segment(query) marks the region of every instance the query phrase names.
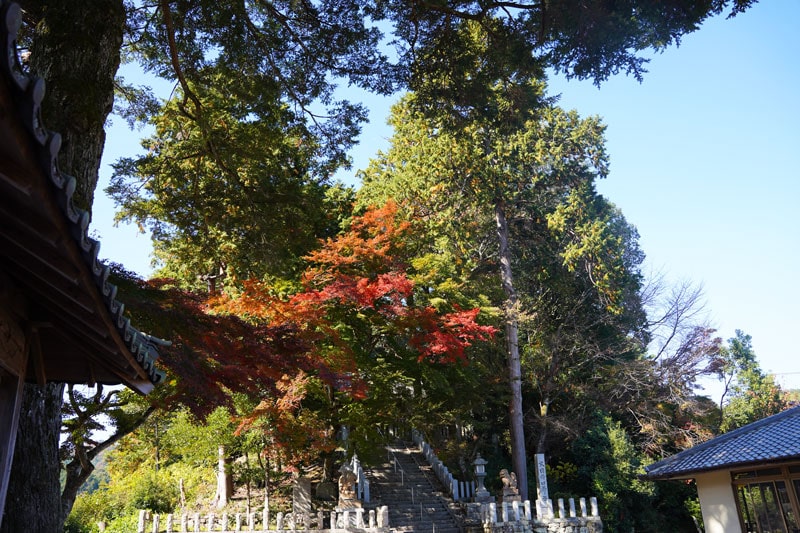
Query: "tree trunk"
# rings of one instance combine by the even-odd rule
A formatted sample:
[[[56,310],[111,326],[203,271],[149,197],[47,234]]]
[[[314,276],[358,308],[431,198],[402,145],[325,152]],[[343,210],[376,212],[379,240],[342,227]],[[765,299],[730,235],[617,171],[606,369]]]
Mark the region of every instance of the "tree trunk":
[[[58,452],[61,423],[61,405],[64,385],[51,383],[43,386],[29,384],[25,386],[20,414],[19,425],[4,515],[0,529],[0,533],[16,533],[27,531],[42,533],[61,533],[63,529],[60,510],[60,488],[59,479],[60,465]]]
[[[504,307],[505,319],[505,333],[508,358],[509,380],[511,395],[509,409],[512,456],[512,468],[518,479],[518,487],[523,501],[528,499],[527,463],[526,458],[521,383],[521,365],[518,338],[518,320],[517,297],[513,282],[509,244],[509,233],[505,213],[505,207],[502,200],[496,200],[494,205],[497,236],[498,238],[501,282],[506,298]]]
[[[42,2],[22,1],[27,20],[35,20],[36,26],[31,47],[30,66],[33,73],[45,79],[47,88],[43,105],[43,119],[46,127],[63,135],[59,160],[60,170],[76,178],[77,186],[73,199],[78,207],[91,210],[105,138],[104,123],[113,106],[114,80],[120,61],[120,52],[125,22],[125,13],[123,0],[99,0],[91,2],[75,2],[71,0],[47,0]],[[43,387],[27,385],[11,474],[11,483],[1,532],[35,531],[41,533],[61,533],[63,528],[59,484],[60,465],[58,455],[63,384],[48,384]]]
[[[76,2],[72,0],[47,0],[43,2],[24,2],[25,6],[37,21],[31,49],[30,63],[32,72],[46,81],[46,93],[43,105],[43,119],[46,127],[61,134],[62,143],[58,162],[62,171],[76,178],[77,186],[73,199],[78,207],[90,211],[92,205],[105,138],[104,125],[113,107],[114,95],[114,81],[120,62],[120,54],[126,17],[123,0],[95,0],[91,2]]]

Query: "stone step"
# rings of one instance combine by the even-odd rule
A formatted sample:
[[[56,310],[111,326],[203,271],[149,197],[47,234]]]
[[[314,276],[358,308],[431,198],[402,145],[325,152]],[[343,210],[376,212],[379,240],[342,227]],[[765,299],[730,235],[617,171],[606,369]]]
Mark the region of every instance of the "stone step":
[[[452,502],[446,495],[445,489],[441,485],[423,456],[414,445],[398,444],[388,448],[387,453],[391,458],[369,469],[367,474],[371,482],[371,497],[375,505],[387,505],[389,510],[389,524],[392,531],[409,531],[451,533],[461,532],[461,528],[451,509]]]

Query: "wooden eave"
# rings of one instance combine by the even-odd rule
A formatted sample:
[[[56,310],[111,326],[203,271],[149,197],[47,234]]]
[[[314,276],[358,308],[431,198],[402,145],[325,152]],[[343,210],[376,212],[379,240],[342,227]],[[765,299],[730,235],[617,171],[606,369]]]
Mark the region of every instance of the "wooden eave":
[[[81,383],[124,384],[144,395],[165,376],[154,365],[159,341],[135,329],[123,315],[125,306],[116,299],[116,287],[108,282],[109,269],[98,261],[99,243],[87,236],[89,214],[75,208],[71,202],[76,180],[59,172],[57,161],[60,136],[43,128],[39,107],[44,96],[44,82],[23,73],[19,66],[14,40],[21,21],[19,8],[13,4],[0,0],[0,126],[0,280],[0,284],[11,285],[27,304],[14,310],[29,329],[30,354],[27,381]]]

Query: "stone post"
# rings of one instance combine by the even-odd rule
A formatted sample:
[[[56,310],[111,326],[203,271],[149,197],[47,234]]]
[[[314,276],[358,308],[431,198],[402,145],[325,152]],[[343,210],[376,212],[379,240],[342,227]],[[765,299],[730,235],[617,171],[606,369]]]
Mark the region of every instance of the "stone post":
[[[277,525],[276,529],[281,532],[284,528],[284,523],[283,525],[284,517],[283,512],[278,512],[277,515]]]
[[[569,498],[569,510],[570,516],[571,518],[575,518],[577,516],[575,502],[574,498]]]
[[[167,515],[166,524],[166,533],[172,533],[173,531],[173,517],[172,513]]]
[[[153,525],[152,529],[153,533],[158,533],[160,528],[159,519],[160,518],[158,514],[154,514],[153,519]]]
[[[140,510],[139,513],[137,527],[137,533],[145,533],[147,511],[143,510]]]
[[[242,518],[241,513],[237,513],[235,519],[235,530],[237,533],[241,531],[242,523]]]
[[[187,523],[188,521],[188,517],[186,513],[184,511],[181,516],[181,533],[187,533],[188,531],[188,527]]]
[[[193,527],[195,533],[200,532],[200,514],[198,513],[194,513]]]
[[[563,498],[559,498],[558,500],[559,518],[563,519],[567,517],[565,507],[565,503]]]
[[[583,496],[579,500],[580,508],[582,517],[587,517],[587,507],[586,500]]]
[[[591,511],[591,516],[594,517],[599,517],[598,504],[596,497],[591,497],[590,499]]]

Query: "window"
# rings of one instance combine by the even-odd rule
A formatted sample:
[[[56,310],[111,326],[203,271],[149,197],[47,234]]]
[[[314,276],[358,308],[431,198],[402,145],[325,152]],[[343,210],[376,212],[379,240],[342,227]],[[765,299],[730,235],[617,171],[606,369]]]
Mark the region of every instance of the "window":
[[[794,467],[774,468],[734,473],[733,480],[740,520],[745,533],[800,533],[797,515],[797,495],[800,491],[800,472]]]

